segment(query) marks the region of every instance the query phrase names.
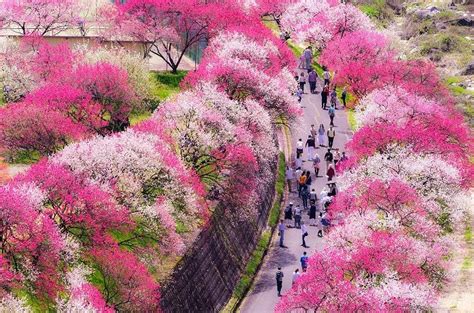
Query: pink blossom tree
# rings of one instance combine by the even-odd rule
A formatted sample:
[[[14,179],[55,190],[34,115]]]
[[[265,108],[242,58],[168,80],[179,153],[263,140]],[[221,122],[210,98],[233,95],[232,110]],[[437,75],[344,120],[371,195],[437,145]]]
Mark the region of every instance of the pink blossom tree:
[[[2,21],[3,27],[8,27],[15,32],[24,35],[38,35],[43,36],[49,34],[55,35],[72,28],[79,26],[79,22],[82,20],[80,16],[81,8],[78,1],[70,0],[5,0],[0,5],[0,21]]]
[[[234,2],[218,2],[204,3],[198,0],[180,1],[146,0],[133,0],[119,6],[115,18],[115,24],[124,31],[124,34],[142,41],[146,44],[145,55],[152,53],[163,59],[170,68],[176,73],[185,53],[198,44],[208,40],[218,31],[230,25],[236,25],[245,24],[249,19]]]

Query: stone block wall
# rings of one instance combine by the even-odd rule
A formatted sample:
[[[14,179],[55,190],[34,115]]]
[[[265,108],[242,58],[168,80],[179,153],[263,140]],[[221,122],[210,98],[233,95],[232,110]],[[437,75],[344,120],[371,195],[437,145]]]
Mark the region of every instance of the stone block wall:
[[[264,186],[258,209],[258,219],[250,221],[240,221],[225,213],[225,209],[221,207],[216,208],[209,226],[201,232],[194,244],[187,252],[175,268],[167,283],[163,284],[161,292],[162,300],[162,307],[165,312],[218,312],[225,305],[232,295],[235,286],[239,280],[267,222],[275,194],[275,180]],[[272,167],[276,171],[276,162]]]

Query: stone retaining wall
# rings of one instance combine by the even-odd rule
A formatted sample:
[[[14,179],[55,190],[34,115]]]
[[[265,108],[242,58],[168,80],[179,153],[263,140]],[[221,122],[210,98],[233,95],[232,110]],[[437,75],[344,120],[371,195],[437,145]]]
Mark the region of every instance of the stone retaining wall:
[[[261,232],[266,226],[269,213],[271,209],[275,192],[275,179],[263,188],[267,192],[262,192],[257,220],[241,222],[225,214],[224,208],[220,207],[216,208],[208,228],[203,230],[196,240],[193,247],[189,248],[187,252],[178,264],[167,283],[163,284],[161,293],[162,299],[162,307],[165,312],[218,312],[229,300],[238,281],[260,237]],[[277,162],[272,167],[276,172]]]

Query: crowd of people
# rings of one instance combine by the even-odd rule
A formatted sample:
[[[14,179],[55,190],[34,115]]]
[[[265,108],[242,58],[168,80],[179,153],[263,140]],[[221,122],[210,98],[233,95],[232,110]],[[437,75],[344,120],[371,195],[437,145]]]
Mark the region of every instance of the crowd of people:
[[[334,120],[336,113],[338,102],[336,87],[330,85],[332,75],[325,69],[321,79],[312,66],[312,56],[311,47],[307,47],[304,51],[300,60],[300,73],[295,73],[295,79],[298,83],[296,94],[300,103],[305,93],[305,87],[308,82],[310,94],[318,94],[318,81],[322,82],[321,101],[321,108],[328,111],[329,122],[328,129],[322,122],[317,129],[315,123],[311,125],[307,139],[299,138],[295,145],[295,154],[290,163],[286,168],[286,183],[290,197],[294,194],[297,200],[289,202],[284,211],[284,218],[280,220],[278,227],[279,241],[279,246],[285,249],[285,232],[291,229],[301,231],[301,246],[308,249],[307,238],[309,236],[308,227],[316,227],[318,237],[323,238],[326,229],[331,225],[327,215],[327,211],[332,199],[337,193],[337,185],[335,179],[337,171],[338,163],[347,160],[345,152],[334,146],[336,135]],[[306,272],[308,257],[306,250],[300,257],[301,273],[299,267],[292,273],[292,284],[296,281],[302,272]],[[276,276],[278,296],[281,296],[282,285],[284,274],[279,267]],[[347,93],[345,87],[342,91],[340,101],[343,107],[346,107]],[[325,179],[325,185],[321,190],[317,191],[315,186],[316,180]],[[308,216],[308,224],[304,220],[304,215]],[[328,107],[328,98],[330,102]]]

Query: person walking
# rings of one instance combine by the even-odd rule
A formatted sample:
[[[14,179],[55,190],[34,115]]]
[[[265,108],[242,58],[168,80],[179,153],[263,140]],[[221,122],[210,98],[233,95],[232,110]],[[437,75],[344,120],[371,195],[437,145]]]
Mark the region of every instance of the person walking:
[[[279,225],[278,226],[278,234],[280,238],[279,242],[279,246],[283,248],[285,248],[284,244],[284,240],[285,226],[284,222],[281,218]]]
[[[281,297],[281,292],[282,288],[283,280],[284,275],[281,269],[281,267],[278,267],[278,269],[276,273],[276,279],[277,289],[277,293],[278,297]]]
[[[330,81],[331,76],[329,72],[329,70],[328,72],[326,68],[323,73],[324,85],[328,85],[329,87]]]
[[[312,57],[313,57],[312,52],[312,48],[313,47],[309,46],[304,50],[303,54],[304,56],[305,65],[305,69],[307,69],[309,71],[311,69]]]
[[[308,203],[309,195],[307,186],[305,186],[302,191],[301,194],[302,201],[303,205],[303,209],[306,210],[308,207]]]
[[[329,166],[326,174],[328,179],[328,181],[332,181],[332,180],[335,175],[335,170],[333,164],[329,164]]]
[[[310,193],[309,198],[310,202],[314,202],[317,201],[317,193],[315,189],[313,188]]]
[[[310,226],[316,226],[316,219],[317,203],[317,199],[316,201],[310,200],[311,204],[310,202],[309,216],[310,222]]]
[[[308,171],[310,170],[306,171],[306,185],[308,192],[310,188],[312,183],[312,179],[310,171]]]
[[[325,111],[327,104],[327,102],[329,94],[329,89],[328,85],[325,85],[321,93],[321,106]]]
[[[333,89],[330,94],[330,102],[332,106],[334,106],[335,109],[337,109],[337,94],[336,87],[333,87]]]
[[[315,157],[313,159],[313,166],[315,173],[315,177],[317,178],[319,174],[321,160],[318,154],[315,154]]]
[[[303,273],[304,272],[306,272],[308,264],[308,258],[306,250],[300,258],[300,261]]]
[[[313,70],[315,69],[311,69],[308,75],[308,80],[310,88],[310,93],[314,94],[316,93],[317,77],[317,73]]]
[[[335,135],[335,131],[333,127],[334,126],[330,126],[329,130],[327,131],[328,143],[329,148],[332,148],[334,141]]]
[[[330,149],[328,149],[324,157],[324,158],[326,162],[326,171],[329,167],[329,166],[333,161],[333,154],[332,154]]]
[[[301,208],[297,205],[294,210],[293,214],[294,218],[294,227],[299,229],[301,226]]]
[[[301,158],[299,157],[303,154],[304,144],[302,141],[301,137],[297,142],[296,145],[296,158]]]
[[[347,95],[346,87],[344,87],[342,92],[341,94],[341,98],[344,108],[346,107],[346,103]]]
[[[326,133],[325,128],[323,124],[320,124],[318,131],[318,142],[320,147],[325,146],[325,139]]]
[[[312,124],[310,129],[310,133],[312,137],[316,142],[317,139],[317,133],[318,133],[314,126],[314,124]]]
[[[294,285],[300,276],[300,273],[298,268],[296,269],[295,270],[292,275],[292,285]]]
[[[330,119],[330,126],[334,126],[335,110],[334,106],[332,104],[328,110],[328,114]]]
[[[309,135],[307,140],[304,146],[308,148],[307,152],[308,156],[308,161],[312,161],[314,157],[315,148],[315,139],[311,136],[313,135]]]
[[[288,187],[288,192],[291,193],[292,193],[292,182],[294,179],[294,172],[292,168],[288,166],[287,165],[285,175]]]
[[[308,234],[307,229],[305,224],[303,220],[301,223],[302,242],[302,243],[301,247],[302,246],[305,248],[309,248],[306,244],[305,238],[309,235]]]
[[[303,172],[299,179],[298,192],[298,197],[300,197],[301,199],[303,188],[307,187],[306,186],[306,182],[307,178],[306,173],[304,170]]]
[[[284,218],[286,222],[287,220],[287,226],[289,226],[290,225],[292,220],[293,220],[293,204],[291,201],[288,206],[285,208],[284,213]]]
[[[333,158],[334,160],[334,164],[336,167],[341,158],[341,155],[338,148],[336,148],[336,153],[335,151]]]
[[[299,83],[300,89],[301,89],[303,94],[305,93],[304,90],[304,89],[306,82],[306,78],[304,72],[301,72],[299,78]]]

